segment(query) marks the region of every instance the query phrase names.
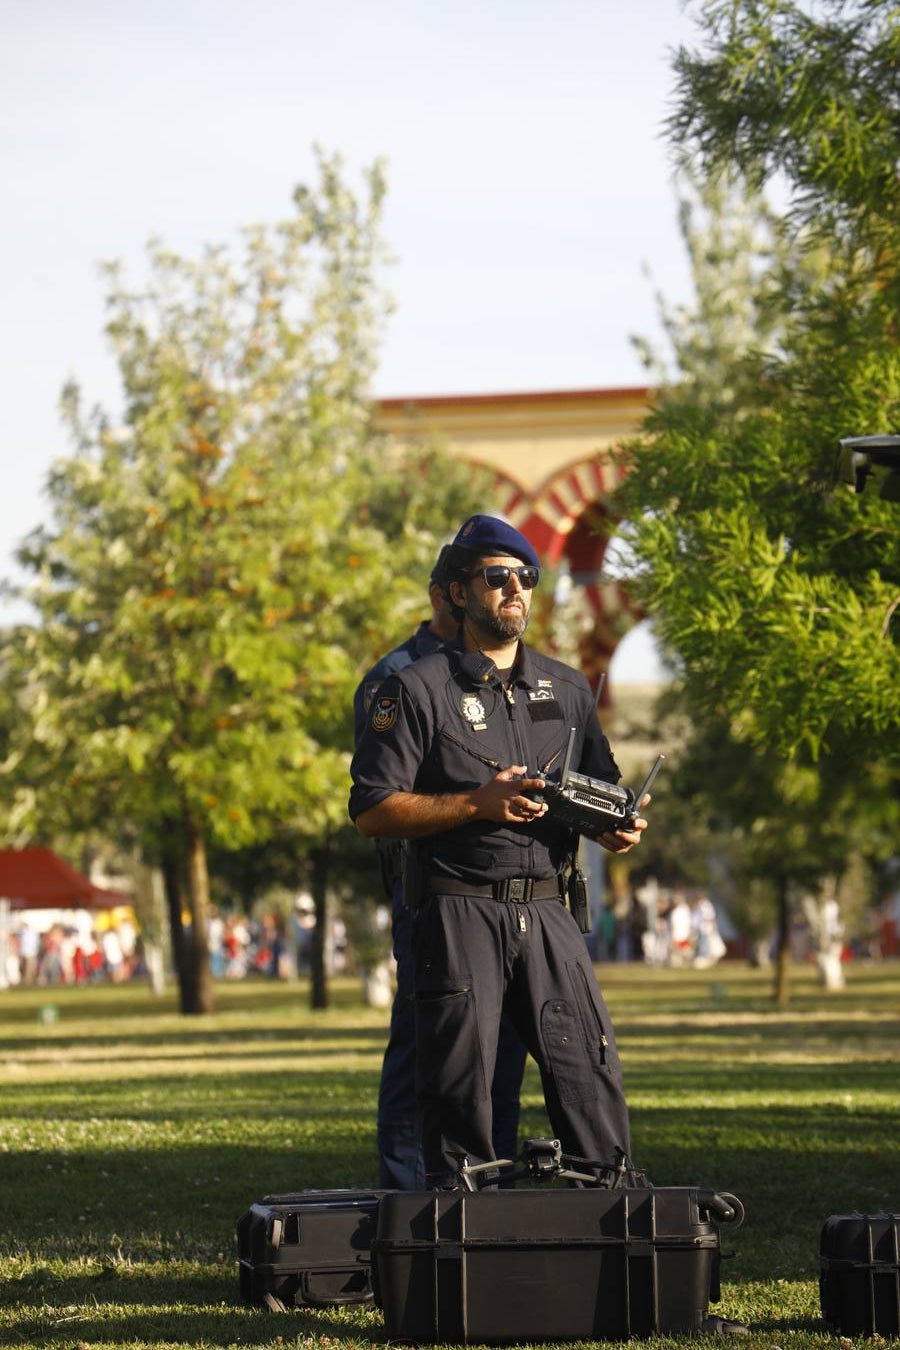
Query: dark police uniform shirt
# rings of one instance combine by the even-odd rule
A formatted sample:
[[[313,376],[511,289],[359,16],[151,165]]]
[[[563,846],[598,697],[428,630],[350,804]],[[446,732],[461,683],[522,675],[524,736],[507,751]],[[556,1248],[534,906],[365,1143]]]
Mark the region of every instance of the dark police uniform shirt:
[[[580,772],[615,783],[621,776],[601,727],[588,683],[583,673],[520,644],[518,662],[506,687],[495,674],[482,684],[477,671],[485,659],[477,653],[466,653],[458,640],[387,679],[377,691],[351,769],[350,815],[354,819],[398,791],[430,795],[475,790],[511,764],[526,764],[528,775],[560,779],[571,727],[577,729],[571,766]],[[570,831],[544,819],[525,824],[476,820],[418,842],[425,871],[476,884],[516,877],[549,878],[560,872],[573,842]]]
[[[442,639],[430,631],[430,620],[424,620],[408,640],[381,657],[362,679],[355,693],[353,702],[355,744],[358,745],[366,725],[369,711],[374,698],[386,678],[422,658],[439,650],[444,645]]]

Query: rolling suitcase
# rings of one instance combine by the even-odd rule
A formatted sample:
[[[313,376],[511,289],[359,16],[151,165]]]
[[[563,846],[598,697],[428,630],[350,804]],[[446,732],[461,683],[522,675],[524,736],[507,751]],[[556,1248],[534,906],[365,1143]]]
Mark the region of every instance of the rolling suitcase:
[[[823,1317],[830,1330],[845,1335],[900,1336],[900,1214],[856,1214],[831,1215],[822,1228],[820,1243],[820,1300]]]
[[[719,1223],[739,1223],[744,1211],[733,1196],[686,1187],[609,1189],[588,1187],[576,1189],[390,1192],[381,1199],[372,1254],[386,1334],[390,1339],[465,1344],[611,1339],[703,1330],[709,1301],[719,1299]]]
[[[240,1290],[242,1301],[281,1312],[296,1306],[371,1302],[373,1297],[371,1261],[371,1244],[379,1201],[385,1191],[347,1190],[310,1190],[287,1194],[266,1196],[254,1204],[237,1222],[237,1238]]]

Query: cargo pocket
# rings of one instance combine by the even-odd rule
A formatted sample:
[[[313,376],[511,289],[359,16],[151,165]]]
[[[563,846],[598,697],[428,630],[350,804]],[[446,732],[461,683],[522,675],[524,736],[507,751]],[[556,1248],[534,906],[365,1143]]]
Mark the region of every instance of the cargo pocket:
[[[607,1028],[604,1016],[605,1007],[595,981],[587,973],[579,962],[568,962],[568,970],[582,1015],[586,1039],[601,1068],[612,1071],[618,1066],[612,1031]]]
[[[474,991],[470,977],[461,974],[451,981],[421,983],[416,987],[415,1004],[417,1052],[416,1059],[416,1090],[420,1099],[444,1099],[466,1107],[483,1101],[488,1096],[479,1037]]]
[[[583,968],[576,960],[566,964],[573,998],[549,1000],[542,1009],[542,1035],[551,1066],[560,1100],[571,1102],[590,1100],[598,1095],[600,1079],[609,1074],[611,1050],[598,1004]]]
[[[560,1102],[574,1102],[588,1100],[599,1094],[592,1058],[585,1040],[581,1017],[574,1001],[556,998],[544,1004],[541,1014],[541,1036]]]

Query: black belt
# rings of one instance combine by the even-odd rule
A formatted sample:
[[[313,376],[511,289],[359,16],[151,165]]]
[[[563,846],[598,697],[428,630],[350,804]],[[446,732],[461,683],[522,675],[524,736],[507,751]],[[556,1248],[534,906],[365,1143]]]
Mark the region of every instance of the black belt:
[[[512,902],[527,902],[532,900],[559,899],[561,894],[559,877],[542,879],[524,878],[512,878],[479,886],[449,877],[432,874],[425,878],[426,893],[480,897]]]

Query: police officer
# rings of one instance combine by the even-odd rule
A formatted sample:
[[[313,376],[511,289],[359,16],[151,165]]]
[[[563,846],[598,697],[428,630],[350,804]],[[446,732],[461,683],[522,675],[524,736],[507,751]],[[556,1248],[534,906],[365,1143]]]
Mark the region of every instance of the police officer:
[[[375,840],[385,887],[392,909],[392,945],[397,971],[396,989],[392,1005],[389,1035],[380,1077],[377,1119],[377,1143],[379,1158],[379,1185],[386,1189],[417,1190],[426,1186],[415,1091],[415,1035],[413,965],[411,938],[412,914],[403,897],[403,841],[395,839]],[[354,727],[357,746],[362,738],[371,704],[386,678],[427,655],[432,654],[457,635],[459,625],[446,600],[444,564],[449,548],[443,547],[430,576],[429,593],[432,609],[432,619],[423,621],[408,640],[385,655],[365,674],[354,696]],[[499,1157],[512,1157],[516,1154],[520,1105],[520,1091],[527,1051],[506,1017],[502,1019],[496,1067],[492,1087],[494,1148]]]
[[[351,815],[363,835],[413,840],[419,879],[413,938],[415,972],[417,1089],[423,1115],[423,1145],[429,1185],[454,1185],[462,1155],[472,1163],[493,1160],[490,1093],[501,1015],[505,1009],[540,1069],[550,1125],[567,1153],[611,1165],[630,1152],[629,1123],[612,1026],[578,926],[561,901],[561,874],[572,846],[569,830],[554,823],[538,794],[548,776],[560,772],[571,727],[576,729],[572,767],[613,782],[620,776],[597,716],[587,679],[578,671],[535,652],[522,642],[540,562],[527,538],[500,519],[476,514],[462,525],[447,556],[448,594],[462,627],[456,641],[393,676],[379,689],[352,766]],[[613,853],[625,852],[638,843],[647,822],[639,817],[630,830],[600,835],[597,842]]]
[[[459,624],[451,612],[444,593],[444,565],[450,547],[445,545],[440,551],[429,578],[429,596],[432,608],[432,617],[422,621],[410,638],[381,657],[362,679],[355,693],[353,704],[355,741],[358,745],[364,730],[373,698],[386,678],[425,656],[434,653],[457,635]]]

